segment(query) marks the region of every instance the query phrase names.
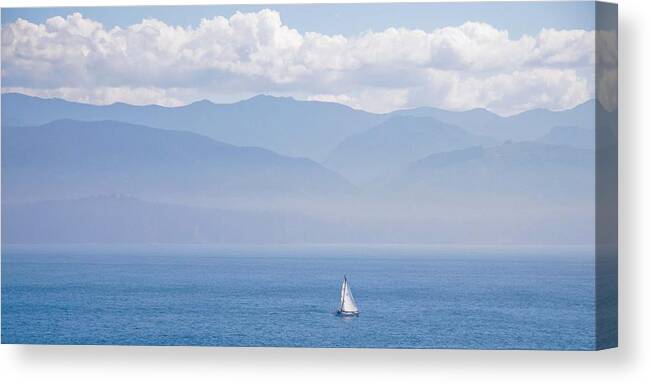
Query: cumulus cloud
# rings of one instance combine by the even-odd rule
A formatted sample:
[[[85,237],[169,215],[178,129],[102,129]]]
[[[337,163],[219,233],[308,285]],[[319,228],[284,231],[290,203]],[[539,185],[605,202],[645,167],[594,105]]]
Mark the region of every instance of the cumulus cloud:
[[[398,28],[367,32],[354,36],[328,35],[315,32],[302,33],[283,24],[279,13],[270,9],[254,13],[236,13],[228,18],[220,16],[201,20],[197,26],[183,27],[169,25],[159,20],[147,19],[125,28],[115,27],[110,29],[77,13],[62,17],[54,17],[41,24],[19,19],[2,27],[2,71],[3,91],[17,90],[34,95],[55,96],[95,103],[122,101],[137,104],[177,105],[203,98],[221,100],[260,93],[287,95],[305,99],[334,101],[376,112],[425,105],[454,109],[482,107],[506,114],[532,108],[566,109],[593,97],[594,88],[591,69],[595,61],[595,31],[544,29],[535,36],[510,37],[508,32],[484,23],[473,22],[427,31]]]
[[[33,96],[49,98],[59,98],[79,102],[93,104],[111,104],[117,102],[122,102],[135,105],[146,105],[155,104],[167,106],[179,106],[188,104],[181,98],[172,95],[178,93],[179,89],[168,89],[124,86],[122,87],[109,87],[79,88],[65,87],[40,89],[21,87],[3,87],[3,92],[15,92]]]

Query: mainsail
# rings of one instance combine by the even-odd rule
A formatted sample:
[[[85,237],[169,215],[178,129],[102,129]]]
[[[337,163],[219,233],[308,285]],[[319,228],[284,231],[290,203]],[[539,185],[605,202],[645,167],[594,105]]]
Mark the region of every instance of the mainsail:
[[[344,313],[358,313],[358,309],[349,286],[347,279],[344,276],[344,280],[342,284],[341,293],[341,298],[340,311]]]

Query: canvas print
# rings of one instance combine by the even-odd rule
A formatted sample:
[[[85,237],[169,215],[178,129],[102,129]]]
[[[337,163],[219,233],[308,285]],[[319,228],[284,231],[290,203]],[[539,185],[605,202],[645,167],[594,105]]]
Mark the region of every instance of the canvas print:
[[[9,344],[86,344],[281,347],[598,350],[617,346],[617,6],[598,2],[464,2],[428,3],[2,8],[2,307],[1,342]]]

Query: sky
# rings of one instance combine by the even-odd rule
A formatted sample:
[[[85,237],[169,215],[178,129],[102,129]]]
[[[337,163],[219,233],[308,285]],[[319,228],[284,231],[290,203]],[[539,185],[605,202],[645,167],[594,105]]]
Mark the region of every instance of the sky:
[[[473,3],[216,6],[54,8],[2,9],[2,91],[100,104],[115,103],[181,105],[205,98],[217,102],[232,102],[260,94],[294,97],[298,99],[331,101],[374,112],[424,106],[456,110],[483,108],[505,115],[536,108],[565,110],[594,97],[594,2],[543,2],[511,3]]]

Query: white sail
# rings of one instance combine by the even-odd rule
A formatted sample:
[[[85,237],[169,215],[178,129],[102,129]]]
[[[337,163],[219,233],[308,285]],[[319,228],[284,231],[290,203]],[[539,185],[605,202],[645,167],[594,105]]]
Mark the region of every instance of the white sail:
[[[358,309],[346,278],[344,278],[344,282],[342,283],[341,296],[341,306],[340,310],[343,312],[352,313],[357,313]]]

